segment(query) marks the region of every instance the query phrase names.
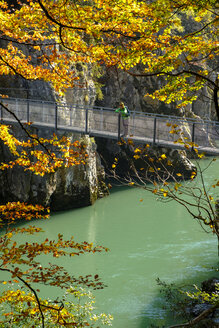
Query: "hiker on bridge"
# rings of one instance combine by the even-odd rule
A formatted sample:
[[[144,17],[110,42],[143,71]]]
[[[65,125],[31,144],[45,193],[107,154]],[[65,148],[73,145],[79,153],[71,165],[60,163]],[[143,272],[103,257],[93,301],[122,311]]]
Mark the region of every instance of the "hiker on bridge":
[[[115,111],[115,112],[120,113],[122,118],[123,128],[124,131],[122,135],[120,136],[128,136],[128,129],[129,119],[130,113],[127,107],[128,106],[125,106],[123,102],[122,103],[121,101],[119,106]]]

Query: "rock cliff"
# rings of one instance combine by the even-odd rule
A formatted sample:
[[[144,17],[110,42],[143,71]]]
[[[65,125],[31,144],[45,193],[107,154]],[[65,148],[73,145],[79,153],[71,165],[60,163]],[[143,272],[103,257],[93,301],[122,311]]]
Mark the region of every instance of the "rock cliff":
[[[0,171],[0,203],[11,201],[18,201],[30,203],[36,203],[51,207],[52,210],[61,210],[89,205],[94,203],[95,200],[109,193],[104,181],[104,170],[96,150],[96,146],[94,140],[88,137],[77,134],[68,133],[68,137],[71,137],[72,142],[78,140],[86,144],[89,157],[86,165],[81,165],[68,168],[59,169],[55,174],[48,174],[43,177],[37,176],[30,172],[24,172],[22,168],[18,167],[5,171]],[[40,80],[32,81],[23,80],[20,76],[0,76],[0,93],[16,98],[33,99],[56,102],[60,104],[64,103],[92,107],[96,98],[96,91],[92,75],[92,67],[88,64],[84,64],[80,63],[76,64],[72,63],[72,68],[79,78],[78,83],[74,88],[68,89],[64,97],[60,97],[51,87],[50,84]],[[0,162],[6,162],[12,158],[6,146],[0,143]],[[23,45],[19,45],[27,56],[31,56],[33,64],[38,62],[37,55],[31,49]],[[34,133],[41,137],[48,138],[55,131],[47,131],[44,129],[34,129]],[[12,125],[13,134],[20,140],[26,137],[18,127]],[[4,47],[7,44],[1,40],[0,46]],[[64,133],[58,132],[60,138]]]
[[[16,201],[41,204],[45,206],[50,206],[51,210],[61,210],[85,206],[93,204],[95,200],[109,193],[104,182],[104,171],[96,151],[96,146],[94,142],[91,138],[84,136],[80,141],[86,144],[88,156],[89,155],[86,165],[78,165],[68,168],[60,168],[53,174],[47,174],[43,177],[36,175],[29,171],[25,172],[22,168],[18,167],[0,172],[0,203],[4,203],[10,201]],[[2,162],[7,162],[12,159],[11,155],[6,146],[0,143],[0,157]],[[42,129],[34,129],[34,133],[41,137],[48,138],[52,131],[49,132]],[[12,126],[13,134],[21,140],[25,138],[24,134],[18,127]],[[67,133],[72,142],[79,139],[77,135]],[[59,133],[59,137],[64,134]]]
[[[162,77],[135,77],[113,67],[106,69],[104,75],[99,80],[103,85],[102,91],[103,93],[103,100],[96,100],[96,105],[116,108],[121,100],[128,106],[131,111],[136,111],[169,115],[191,117],[191,112],[205,119],[216,119],[216,114],[213,102],[212,95],[206,86],[200,91],[199,91],[197,100],[193,102],[193,104],[181,109],[176,109],[176,104],[172,103],[167,105],[165,103],[149,97],[145,97],[145,94],[152,92],[160,87],[164,82]]]
[[[116,157],[117,158],[116,173],[118,177],[136,176],[133,168],[132,170],[133,165],[135,169],[142,174],[146,171],[148,176],[148,170],[151,165],[150,160],[146,160],[148,158],[152,159],[155,166],[158,158],[163,154],[167,155],[167,159],[171,160],[171,166],[167,166],[168,170],[168,175],[177,178],[176,174],[180,173],[182,175],[182,179],[189,179],[191,176],[191,172],[196,170],[195,166],[192,163],[188,158],[186,152],[181,150],[172,149],[154,146],[150,146],[147,150],[147,157],[144,161],[140,159],[136,160],[132,157],[137,154],[135,154],[134,149],[139,145],[135,144],[133,148],[133,146],[126,143],[121,145],[119,145],[116,141],[108,139],[96,138],[97,150],[100,155],[106,171],[110,176],[110,172]],[[159,160],[157,166],[160,167]]]

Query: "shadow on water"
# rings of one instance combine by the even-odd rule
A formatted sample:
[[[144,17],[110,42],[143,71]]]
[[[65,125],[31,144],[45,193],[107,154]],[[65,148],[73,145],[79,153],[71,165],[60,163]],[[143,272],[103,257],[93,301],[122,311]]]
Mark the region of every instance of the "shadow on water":
[[[128,190],[130,190],[130,186],[127,185],[127,186],[120,184],[121,185],[117,184],[112,184],[112,188],[110,190],[110,194],[114,194],[120,192]]]
[[[175,306],[176,311],[174,312],[170,305],[174,303],[174,307],[177,302],[176,298],[172,298],[172,302],[167,299],[163,290],[163,287],[157,284],[157,292],[154,297],[152,302],[144,309],[142,311],[140,315],[142,320],[139,320],[139,324],[138,328],[167,328],[175,324],[181,324],[186,323],[189,319],[188,315],[187,317],[182,315],[183,310]],[[194,291],[194,285],[196,285],[200,288],[203,281],[213,278],[218,278],[218,270],[219,264],[216,260],[215,263],[212,263],[212,267],[203,267],[203,272],[194,273],[192,277],[188,279],[182,279],[171,282],[170,281],[160,280],[169,285],[173,284],[174,288],[184,291]],[[181,295],[179,300],[182,300]]]

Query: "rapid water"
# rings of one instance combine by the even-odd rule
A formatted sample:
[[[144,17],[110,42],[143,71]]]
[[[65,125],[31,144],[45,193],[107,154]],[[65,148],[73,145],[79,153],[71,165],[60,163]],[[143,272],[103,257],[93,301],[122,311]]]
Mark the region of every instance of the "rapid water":
[[[87,241],[110,248],[110,253],[90,254],[71,259],[67,258],[60,263],[73,274],[97,274],[101,276],[102,280],[108,287],[95,293],[97,300],[96,305],[99,311],[114,315],[113,328],[149,328],[152,323],[165,328],[171,323],[178,322],[162,308],[163,302],[156,281],[158,277],[162,280],[179,284],[195,284],[216,274],[208,269],[217,265],[217,242],[215,236],[205,233],[197,222],[192,219],[183,207],[173,202],[163,204],[156,200],[156,196],[147,191],[131,188],[118,187],[113,189],[110,195],[98,201],[92,206],[75,210],[53,214],[49,221],[37,221],[37,225],[41,226],[45,232],[43,236],[53,240],[58,233],[63,234],[66,239],[73,235],[76,241]],[[205,180],[209,185],[219,172],[219,159],[211,166],[210,171],[206,171]],[[203,165],[208,164],[207,159]]]

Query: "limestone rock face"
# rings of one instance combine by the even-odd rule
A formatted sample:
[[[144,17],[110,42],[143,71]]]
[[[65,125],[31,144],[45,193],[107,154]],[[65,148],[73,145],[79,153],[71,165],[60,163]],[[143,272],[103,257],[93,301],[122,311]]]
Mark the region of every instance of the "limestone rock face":
[[[150,161],[143,161],[140,159],[136,160],[132,159],[135,154],[133,146],[125,144],[123,145],[118,145],[117,141],[98,138],[96,140],[97,146],[97,150],[100,155],[102,159],[102,162],[105,167],[106,171],[110,171],[115,160],[115,156],[118,160],[118,163],[116,167],[116,173],[119,177],[123,177],[135,174],[132,168],[133,164],[136,170],[142,173],[147,171],[150,165]],[[152,146],[148,149],[148,157],[154,159],[155,166],[156,161],[162,154],[166,154],[167,158],[171,161],[172,165],[168,167],[169,172],[173,177],[177,177],[177,173],[181,174],[183,179],[187,179],[191,177],[191,172],[196,171],[196,168],[188,158],[185,151],[160,147]],[[139,145],[135,144],[135,148]],[[160,166],[159,162],[157,165]],[[144,171],[141,169],[144,168]]]
[[[96,145],[92,139],[85,135],[82,142],[86,144],[87,150],[89,156],[86,165],[80,165],[73,167],[65,169],[64,168],[58,171],[55,178],[56,180],[56,187],[55,191],[51,195],[50,205],[52,210],[58,210],[67,209],[75,207],[81,207],[90,205],[94,203],[97,199],[102,197],[108,194],[108,190],[104,182],[105,178],[105,173],[99,159],[99,156],[96,152]]]
[[[187,117],[187,111],[192,111],[197,116],[204,119],[216,119],[216,113],[213,102],[212,95],[206,86],[198,92],[197,100],[192,103],[194,104],[186,106],[189,108],[176,108],[176,104],[173,103],[169,104],[151,98],[145,95],[159,89],[164,83],[164,77],[136,77],[114,68],[110,68],[105,71],[105,73],[99,81],[104,85],[102,89],[103,95],[104,96],[103,100],[96,100],[96,105],[116,108],[121,100],[128,106],[131,111],[135,111],[178,116],[183,116]],[[213,76],[211,80],[215,80]]]
[[[94,141],[88,137],[84,137],[82,141],[86,143],[89,157],[87,164],[66,168],[60,169],[54,174],[48,174],[43,177],[38,176],[28,171],[24,172],[22,168],[17,167],[11,170],[4,171],[0,171],[0,203],[4,203],[10,201],[17,201],[41,204],[45,206],[50,206],[52,210],[61,210],[93,204],[95,200],[109,193],[104,181],[104,171],[97,153]],[[49,83],[42,81],[26,81],[18,76],[0,76],[0,92],[14,98],[35,99],[39,101],[45,101],[58,102],[59,104],[66,103],[70,106],[72,104],[79,106],[93,106],[96,96],[96,91],[92,76],[92,67],[88,64],[76,64],[72,63],[72,68],[79,78],[78,83],[74,88],[68,89],[64,97],[60,98],[54,91]],[[6,162],[12,158],[7,148],[1,142],[0,147],[0,162]],[[24,46],[20,46],[27,56],[31,56],[33,63],[37,63],[37,57],[31,48]],[[41,129],[37,129],[33,132],[41,137],[45,137],[49,138],[53,131],[48,131]],[[18,139],[24,139],[25,136],[19,128],[12,126],[13,132]],[[71,136],[72,141],[82,139],[80,134],[75,135],[67,133]],[[5,41],[0,41],[1,46],[5,45]],[[63,134],[59,133],[60,137]]]
[[[88,162],[84,165],[78,165],[68,168],[60,168],[53,174],[46,174],[43,178],[28,171],[24,172],[23,168],[17,167],[3,171],[0,171],[0,203],[4,203],[10,201],[16,201],[40,204],[46,206],[50,206],[51,210],[62,210],[79,207],[86,206],[93,204],[95,200],[109,193],[104,181],[104,171],[96,151],[96,144],[88,137],[84,137],[82,141],[87,144],[87,152],[89,156]],[[0,156],[1,162],[7,162],[13,158],[4,144],[0,143]],[[21,138],[20,139],[25,137],[19,128],[13,127],[14,136]],[[48,137],[50,132],[43,130],[36,130],[37,134],[41,137]],[[78,136],[71,134],[72,141],[74,140],[78,140]]]
[[[145,97],[146,93],[156,90],[164,82],[162,77],[156,79],[152,77],[148,78],[136,77],[130,75],[125,72],[113,68],[106,70],[105,75],[99,80],[104,86],[102,90],[104,96],[103,100],[97,100],[96,105],[116,108],[121,100],[128,106],[131,111],[147,112],[152,113],[157,113],[170,115],[180,115],[180,109],[176,110],[172,105],[167,105],[162,102],[160,102],[149,97]]]
[[[48,101],[61,103],[63,102],[69,104],[79,105],[83,106],[87,105],[92,106],[94,103],[96,96],[96,90],[93,79],[92,74],[92,66],[89,64],[77,63],[72,63],[72,69],[75,73],[75,75],[79,78],[75,84],[74,88],[69,88],[66,92],[65,96],[61,97],[60,95],[56,93],[51,84],[42,80],[26,80],[17,75],[8,75],[10,76],[2,75],[0,77],[0,94],[4,94],[9,96],[13,98],[32,99],[40,101]],[[25,55],[31,57],[32,64],[35,65],[39,64],[39,60],[37,52],[32,48],[25,45],[20,44],[19,47]],[[7,46],[7,41],[0,40],[0,46],[3,48]]]

